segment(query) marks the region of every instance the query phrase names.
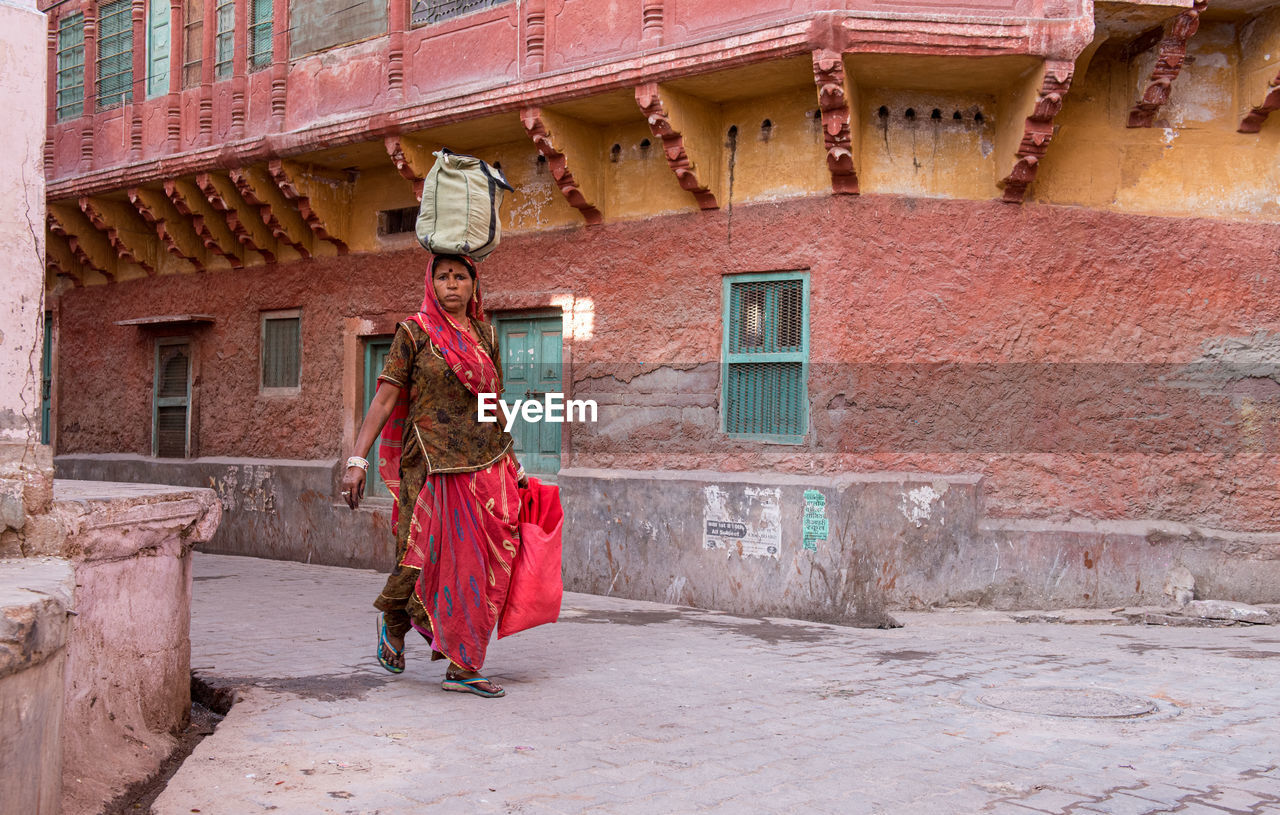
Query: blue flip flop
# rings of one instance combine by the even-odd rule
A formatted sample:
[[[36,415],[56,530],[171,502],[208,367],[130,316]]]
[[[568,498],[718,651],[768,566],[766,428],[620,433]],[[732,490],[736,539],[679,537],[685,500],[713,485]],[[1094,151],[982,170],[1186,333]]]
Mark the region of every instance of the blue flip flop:
[[[475,686],[479,683],[487,682],[497,685],[488,678],[481,676],[470,678],[446,678],[442,683],[442,690],[471,693],[486,698],[498,698],[505,695],[505,690],[500,688],[497,693],[487,691]]]
[[[376,656],[377,660],[382,667],[393,674],[398,674],[404,672],[404,667],[397,667],[385,659],[383,655],[384,650],[388,651],[395,657],[400,657],[403,653],[403,649],[397,650],[392,646],[387,638],[387,632],[385,619],[380,616],[378,620],[379,630],[379,643],[376,652]]]

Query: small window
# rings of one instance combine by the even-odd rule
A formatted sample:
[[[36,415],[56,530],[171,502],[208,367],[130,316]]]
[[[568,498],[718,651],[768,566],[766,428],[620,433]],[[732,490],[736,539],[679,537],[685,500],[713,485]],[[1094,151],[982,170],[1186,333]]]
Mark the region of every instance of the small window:
[[[248,36],[249,53],[248,58],[248,70],[252,72],[269,67],[273,59],[273,0],[251,0]]]
[[[202,83],[203,33],[203,0],[186,0],[184,11],[183,52],[183,88],[194,88]]]
[[[148,98],[167,94],[169,90],[171,41],[170,34],[171,7],[168,0],[150,0],[148,12],[147,43],[148,60],[147,91]]]
[[[415,232],[419,207],[411,207],[379,211],[378,232],[382,236],[397,234]]]
[[[774,273],[726,277],[724,285],[723,405],[724,431],[732,436],[784,443],[801,443],[807,430],[808,278],[806,273]]]
[[[215,80],[230,78],[233,73],[234,43],[235,29],[235,0],[217,0],[215,11],[216,28],[215,41]]]
[[[365,346],[364,381],[364,404],[366,413],[376,393],[378,380],[392,344],[392,336],[374,336],[366,338]],[[381,478],[377,466],[371,466],[366,477],[366,496],[373,498],[390,498],[391,493]],[[376,461],[382,439],[380,435],[375,441],[371,450],[371,460]]]
[[[101,4],[99,10],[97,76],[97,107],[101,110],[121,105],[132,101],[133,74],[132,69],[133,55],[132,0],[113,0]]]
[[[299,310],[266,312],[262,316],[262,350],[261,387],[264,392],[276,391],[291,395],[300,389],[300,359],[301,343]]]
[[[56,63],[56,117],[58,121],[82,116],[84,112],[84,14],[75,12],[62,18],[58,21]]]
[[[185,340],[160,340],[157,345],[156,369],[154,391],[153,438],[154,456],[169,458],[186,458],[189,452],[190,384],[190,343]]]

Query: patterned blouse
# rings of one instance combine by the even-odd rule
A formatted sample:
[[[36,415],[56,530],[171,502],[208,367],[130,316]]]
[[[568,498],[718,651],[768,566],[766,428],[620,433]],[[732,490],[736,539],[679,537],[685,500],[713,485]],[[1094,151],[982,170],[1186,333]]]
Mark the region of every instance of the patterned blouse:
[[[497,414],[498,422],[484,423],[478,422],[478,399],[459,380],[418,324],[411,320],[399,324],[379,379],[409,390],[409,417],[413,427],[405,429],[401,465],[402,469],[425,466],[427,474],[469,472],[486,468],[508,453],[513,443],[511,435],[503,430],[501,410],[490,411],[489,415]],[[484,352],[494,361],[501,390],[502,371],[494,327],[488,323],[472,320]]]

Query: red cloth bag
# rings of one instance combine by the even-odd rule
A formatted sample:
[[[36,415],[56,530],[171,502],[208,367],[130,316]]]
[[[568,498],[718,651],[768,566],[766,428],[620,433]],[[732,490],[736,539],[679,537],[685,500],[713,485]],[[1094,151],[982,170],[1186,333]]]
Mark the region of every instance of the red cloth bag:
[[[536,626],[557,621],[560,612],[563,590],[561,569],[563,512],[557,486],[545,484],[530,476],[528,487],[519,489],[521,502],[518,525],[521,541],[513,566],[508,595],[497,633],[499,639]]]

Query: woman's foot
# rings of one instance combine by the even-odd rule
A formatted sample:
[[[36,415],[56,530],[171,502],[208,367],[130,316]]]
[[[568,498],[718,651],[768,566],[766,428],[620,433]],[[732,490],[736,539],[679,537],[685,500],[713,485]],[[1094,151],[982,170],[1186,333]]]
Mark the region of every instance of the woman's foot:
[[[376,656],[380,665],[389,672],[398,674],[405,670],[404,648],[404,634],[396,635],[391,633],[386,627],[385,620],[380,618],[378,622],[379,628],[379,643]]]
[[[497,698],[505,695],[504,689],[496,683],[474,671],[464,670],[451,665],[442,684],[442,689],[447,690],[472,693],[487,698]]]

